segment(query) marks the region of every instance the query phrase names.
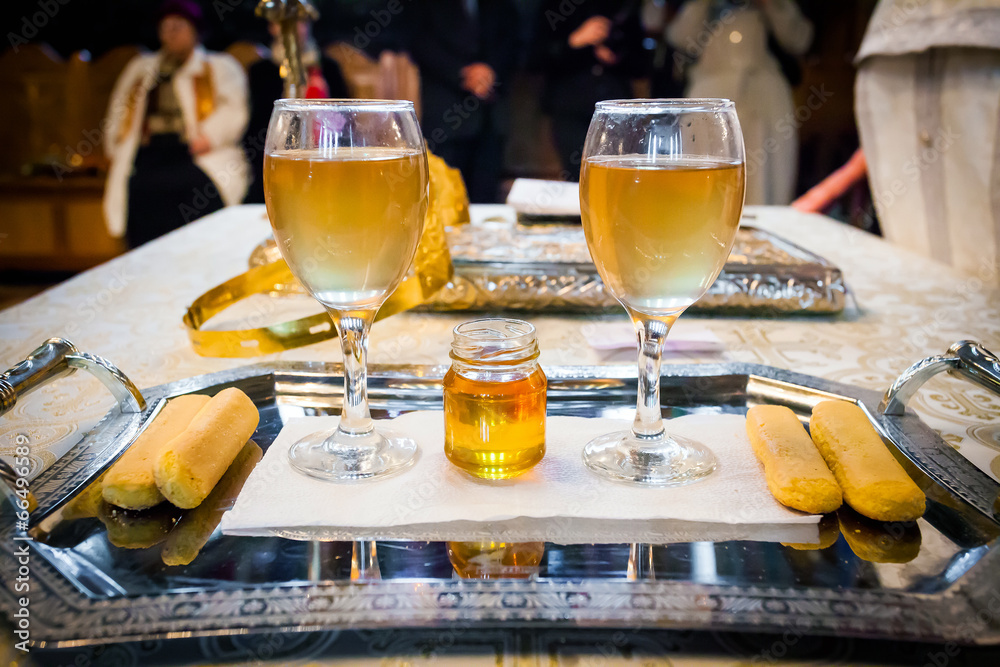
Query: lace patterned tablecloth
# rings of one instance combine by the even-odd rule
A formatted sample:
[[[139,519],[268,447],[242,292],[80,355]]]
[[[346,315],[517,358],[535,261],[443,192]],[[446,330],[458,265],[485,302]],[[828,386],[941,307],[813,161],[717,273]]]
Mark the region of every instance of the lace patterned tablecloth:
[[[916,359],[944,351],[953,341],[971,337],[1000,350],[1000,296],[994,275],[962,276],[945,266],[892,247],[880,239],[821,216],[802,214],[787,208],[751,208],[752,224],[776,233],[831,260],[842,269],[855,297],[843,315],[835,317],[767,318],[690,316],[681,319],[677,329],[710,329],[727,345],[726,357],[712,356],[694,360],[734,360],[777,366],[881,391]],[[193,352],[180,321],[186,306],[205,290],[245,270],[250,251],[270,233],[262,205],[228,208],[68,281],[0,314],[0,366],[9,367],[49,336],[66,336],[84,350],[110,358],[141,388],[249,363],[256,360],[201,358]],[[113,405],[109,394],[97,381],[81,373],[38,390],[0,420],[0,455],[11,456],[20,435],[32,444],[36,471],[52,463]],[[961,380],[942,377],[933,379],[911,403],[920,415],[980,468],[1000,475],[1000,398]],[[373,326],[370,357],[373,363],[447,364],[451,327],[467,318],[461,314],[399,314]],[[538,329],[542,364],[634,364],[632,351],[597,351],[588,346],[584,334],[597,321],[625,320],[624,316],[549,316],[532,318]],[[310,300],[258,297],[220,317],[217,326],[258,326],[319,308]],[[371,645],[392,641],[392,633],[345,633],[343,642],[362,640],[361,656],[413,655],[410,645],[376,651]],[[272,356],[281,360],[340,360],[339,342],[334,340]],[[254,652],[235,654],[212,652],[212,639],[198,649],[206,663],[261,655]],[[9,624],[0,621],[0,655],[17,662],[25,658],[9,645]],[[118,647],[123,664],[143,664],[142,647]],[[614,648],[631,643],[632,635],[608,631],[601,636]],[[657,651],[677,638],[641,639]],[[509,657],[526,647],[494,646],[499,653]],[[465,638],[481,650],[479,638],[470,632]],[[543,654],[553,649],[543,640],[536,648]],[[512,641],[510,633],[497,633],[496,641]],[[314,635],[330,643],[338,633]],[[733,664],[741,652],[725,650]],[[672,664],[703,664],[697,658]],[[597,639],[587,634],[590,652]],[[306,641],[311,635],[281,641]],[[454,664],[469,664],[467,654]]]
[[[969,337],[1000,350],[1000,295],[993,275],[963,276],[945,266],[898,249],[875,237],[827,218],[780,207],[748,208],[751,221],[840,265],[854,296],[843,315],[834,317],[769,318],[684,316],[676,327],[708,328],[726,344],[730,360],[767,364],[882,391],[911,362],[943,351],[954,341]],[[250,252],[270,232],[262,205],[227,208],[55,287],[0,314],[0,366],[9,367],[49,336],[65,336],[84,350],[110,358],[141,388],[257,361],[200,357],[193,352],[180,320],[186,306],[205,290],[245,270]],[[19,434],[29,438],[37,467],[48,466],[113,405],[110,396],[97,381],[79,372],[28,397],[0,421],[0,455],[11,456]],[[979,467],[1000,476],[1000,398],[961,380],[943,377],[932,380],[911,403],[918,413]],[[468,317],[460,314],[401,314],[375,324],[371,336],[371,363],[447,364],[451,328]],[[634,364],[632,352],[607,353],[590,349],[583,336],[594,321],[625,320],[625,314],[605,316],[547,316],[531,318],[538,329],[542,364]],[[260,326],[262,322],[279,321],[320,308],[309,299],[255,297],[219,316],[217,326]],[[333,340],[271,356],[276,359],[339,361],[339,342]]]

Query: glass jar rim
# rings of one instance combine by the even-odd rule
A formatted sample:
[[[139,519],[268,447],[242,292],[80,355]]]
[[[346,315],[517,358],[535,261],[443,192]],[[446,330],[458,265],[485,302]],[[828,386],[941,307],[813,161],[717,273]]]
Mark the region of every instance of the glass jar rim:
[[[502,363],[524,361],[536,358],[539,354],[535,327],[529,322],[511,318],[483,318],[458,324],[453,330],[451,358],[468,362],[493,363]]]
[[[290,109],[326,109],[349,110],[398,111],[414,111],[414,102],[407,100],[352,99],[339,99],[335,98],[321,99],[281,98],[274,101],[275,108]]]
[[[705,112],[714,112],[729,111],[735,109],[734,101],[724,98],[640,98],[638,99],[622,99],[599,101],[595,107],[595,111],[602,112],[631,113]]]

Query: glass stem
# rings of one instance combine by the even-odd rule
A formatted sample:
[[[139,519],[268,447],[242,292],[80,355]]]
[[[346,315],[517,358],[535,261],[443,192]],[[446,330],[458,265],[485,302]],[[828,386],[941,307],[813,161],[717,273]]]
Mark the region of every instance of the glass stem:
[[[377,310],[369,311],[331,311],[340,339],[343,353],[344,375],[344,402],[339,427],[339,431],[352,435],[366,435],[374,430],[367,397],[367,359],[369,331]]]
[[[644,316],[634,317],[634,324],[637,334],[639,346],[638,363],[638,390],[636,415],[632,430],[636,437],[650,439],[660,437],[664,432],[660,401],[660,370],[663,345],[671,326],[676,321],[677,316],[662,319],[651,319]]]

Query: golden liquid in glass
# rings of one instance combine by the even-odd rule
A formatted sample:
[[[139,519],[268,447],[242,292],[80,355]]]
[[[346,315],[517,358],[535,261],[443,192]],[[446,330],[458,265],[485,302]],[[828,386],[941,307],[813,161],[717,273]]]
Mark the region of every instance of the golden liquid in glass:
[[[689,157],[678,159],[638,155],[589,157],[585,160],[581,176],[581,196],[582,218],[589,249],[602,279],[614,295],[637,311],[652,315],[677,314],[702,296],[718,276],[729,255],[739,223],[745,190],[744,164],[709,158]]]
[[[486,542],[448,542],[447,547],[450,561],[459,577],[465,579],[523,579],[537,573],[545,550],[543,542],[508,543]]]
[[[546,378],[540,368],[523,378],[504,382],[486,382],[474,380],[450,370],[444,380],[445,452],[452,463],[474,476],[487,479],[507,479],[521,474],[539,462],[545,452]]]
[[[280,251],[295,275],[315,297],[325,305],[367,307],[380,304],[404,277],[413,259],[421,233],[428,202],[428,176],[426,160],[421,151],[381,148],[338,148],[287,151],[265,156],[264,181],[268,213]]]

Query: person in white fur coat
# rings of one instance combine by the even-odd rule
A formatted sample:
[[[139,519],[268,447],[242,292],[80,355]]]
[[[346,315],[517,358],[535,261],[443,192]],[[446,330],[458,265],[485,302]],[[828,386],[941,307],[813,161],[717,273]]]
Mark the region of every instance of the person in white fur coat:
[[[200,44],[198,30],[202,17],[200,7],[190,0],[168,0],[160,7],[158,26],[161,48],[157,53],[139,55],[128,63],[115,85],[103,129],[106,152],[111,161],[104,197],[104,213],[108,230],[114,237],[124,236],[133,248],[227,205],[239,204],[248,184],[248,164],[239,143],[248,121],[247,77],[240,64],[228,54],[208,52]]]

